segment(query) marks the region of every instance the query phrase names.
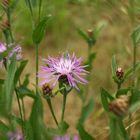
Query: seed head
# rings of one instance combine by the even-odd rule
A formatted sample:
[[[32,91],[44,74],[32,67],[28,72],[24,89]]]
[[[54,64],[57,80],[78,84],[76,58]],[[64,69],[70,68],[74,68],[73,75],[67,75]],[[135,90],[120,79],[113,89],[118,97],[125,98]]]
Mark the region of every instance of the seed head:
[[[109,110],[115,114],[119,116],[121,116],[127,113],[129,105],[129,97],[126,95],[122,95],[120,96],[116,99],[109,103]]]
[[[116,74],[117,78],[118,76],[118,79],[122,79],[124,75],[123,69],[120,67],[118,69],[117,67]]]

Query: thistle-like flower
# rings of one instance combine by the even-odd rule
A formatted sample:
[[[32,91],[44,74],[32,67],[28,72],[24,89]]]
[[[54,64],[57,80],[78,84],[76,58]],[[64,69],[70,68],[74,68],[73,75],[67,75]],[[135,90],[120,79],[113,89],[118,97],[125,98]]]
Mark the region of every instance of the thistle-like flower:
[[[6,47],[3,43],[0,43],[0,54],[4,52],[4,50],[5,52],[7,48]],[[4,60],[0,60],[0,67],[2,67]]]
[[[24,140],[24,137],[22,133],[18,131],[14,132],[11,131],[7,133],[8,140]]]
[[[54,140],[80,140],[80,138],[76,135],[72,137],[74,138],[70,139],[72,138],[68,135],[63,135],[65,136],[56,136],[52,139]]]
[[[41,83],[41,85],[45,84],[46,83],[53,83],[53,87],[54,86],[58,83],[56,82],[62,82],[71,87],[76,87],[74,88],[79,89],[77,84],[79,83],[82,84],[86,84],[87,82],[88,81],[84,79],[83,76],[87,75],[88,71],[87,72],[84,68],[88,66],[86,65],[82,65],[82,58],[76,58],[75,54],[73,54],[71,58],[69,54],[64,55],[64,54],[59,57],[55,58],[51,57],[48,57],[48,59],[44,59],[45,64],[46,66],[41,67],[41,71],[40,72],[39,77],[43,79]]]
[[[9,52],[8,58],[11,58],[15,52],[16,54],[16,60],[21,60],[22,58],[22,50],[21,46],[17,45],[18,46],[14,47],[13,48],[10,53]]]
[[[2,43],[0,43],[0,54],[4,52],[9,48],[13,48],[11,50],[5,58],[1,60],[0,61],[0,66],[2,66],[4,62],[4,59],[7,61],[7,60],[11,59],[14,53],[16,53],[16,58],[17,60],[21,60],[22,58],[22,49],[19,45],[15,46],[13,44],[6,46],[6,44]]]

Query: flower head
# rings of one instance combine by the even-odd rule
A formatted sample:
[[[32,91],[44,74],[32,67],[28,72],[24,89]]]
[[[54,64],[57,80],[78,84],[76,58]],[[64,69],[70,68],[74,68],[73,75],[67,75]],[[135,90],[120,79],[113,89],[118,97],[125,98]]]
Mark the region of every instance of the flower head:
[[[44,67],[42,67],[41,72],[39,75],[40,78],[43,78],[43,80],[41,84],[53,82],[53,86],[55,86],[57,82],[64,82],[65,84],[69,84],[69,86],[74,87],[77,89],[78,89],[77,83],[86,84],[87,82],[88,81],[84,79],[83,76],[87,75],[88,72],[84,69],[88,65],[82,65],[82,59],[80,58],[76,58],[75,54],[73,54],[71,58],[69,54],[65,55],[64,54],[59,57],[55,58],[51,57],[47,57],[49,58],[44,60],[46,66]]]
[[[8,140],[24,140],[24,137],[22,133],[18,131],[14,132],[11,132],[11,131],[7,133]]]
[[[7,51],[8,48],[11,48],[10,52],[8,54],[5,58],[1,60],[0,61],[0,66],[2,66],[4,62],[4,59],[7,61],[7,60],[11,59],[14,53],[16,53],[16,58],[17,60],[21,60],[22,58],[22,48],[18,45],[16,46],[12,44],[9,44],[7,47],[6,44],[2,43],[0,43],[0,54],[6,51]]]
[[[120,67],[119,68],[118,67],[116,71],[116,75],[119,79],[123,78],[124,74],[124,72],[122,68]]]
[[[5,45],[6,44],[0,43],[0,53],[2,53],[7,49]]]
[[[16,58],[17,60],[21,60],[22,58],[22,50],[21,46],[17,45],[18,46],[14,47],[13,48],[9,54],[8,57],[11,58],[12,57],[15,52],[16,54]]]
[[[7,49],[5,44],[1,43],[0,44],[0,54],[4,52],[5,50],[6,52],[6,48]],[[4,62],[3,58],[1,61],[0,59],[0,66],[1,68]]]
[[[65,135],[63,136],[56,136],[52,139],[55,140],[80,140],[79,136],[75,135],[74,135],[72,139],[71,138],[69,135]]]

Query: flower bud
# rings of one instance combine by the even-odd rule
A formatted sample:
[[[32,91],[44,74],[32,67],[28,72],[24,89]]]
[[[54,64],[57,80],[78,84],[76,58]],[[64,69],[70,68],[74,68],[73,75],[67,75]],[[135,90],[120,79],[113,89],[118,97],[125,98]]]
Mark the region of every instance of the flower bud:
[[[116,75],[118,78],[119,79],[123,78],[124,74],[123,70],[120,66],[118,69],[117,67],[116,74]]]
[[[43,94],[44,96],[48,96],[52,95],[52,89],[49,84],[45,83],[42,87]]]
[[[87,33],[89,37],[93,37],[93,30],[92,29],[89,29],[88,28]]]
[[[126,114],[128,110],[129,104],[129,97],[126,95],[122,95],[120,96],[116,99],[114,100],[109,103],[109,110],[118,116],[122,116]]]

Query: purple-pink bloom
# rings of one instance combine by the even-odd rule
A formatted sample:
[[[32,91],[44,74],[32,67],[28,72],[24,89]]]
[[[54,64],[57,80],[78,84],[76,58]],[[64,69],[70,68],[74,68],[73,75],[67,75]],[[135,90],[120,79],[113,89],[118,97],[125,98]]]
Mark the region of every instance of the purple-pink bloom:
[[[1,43],[0,44],[0,54],[4,52],[5,50],[6,52],[6,48],[7,49],[5,44]],[[0,66],[1,68],[3,64],[3,60],[0,60]]]
[[[13,48],[9,54],[8,57],[11,58],[12,57],[15,52],[16,54],[16,58],[17,60],[21,60],[22,58],[22,50],[21,46],[17,45],[18,46],[14,47]]]
[[[62,136],[56,136],[52,139],[54,140],[80,140],[80,138],[76,135],[73,137],[68,136],[70,135],[66,135]],[[73,139],[71,139],[71,138],[72,138]]]
[[[77,85],[78,83],[83,84],[87,84],[87,80],[84,79],[83,76],[87,75],[88,71],[87,72],[84,68],[88,66],[86,65],[82,65],[82,58],[77,58],[73,52],[73,54],[71,57],[69,54],[65,55],[64,54],[56,58],[50,57],[47,58],[49,59],[44,59],[45,64],[46,66],[41,67],[41,72],[39,73],[39,77],[43,79],[41,83],[41,85],[45,84],[46,83],[53,83],[53,85],[54,87],[59,80],[59,79],[63,77],[63,78],[67,79],[68,84],[72,87],[76,87],[74,88],[79,89]]]
[[[7,133],[8,140],[24,140],[24,137],[22,133],[18,131],[14,132],[11,131]]]
[[[15,52],[16,54],[16,58],[17,60],[21,60],[22,58],[22,49],[19,45],[15,46],[12,44],[11,44],[7,46],[5,45],[7,44],[1,43],[0,44],[0,54],[4,52],[9,48],[11,48],[11,50],[5,58],[7,60],[11,59],[11,58]],[[4,60],[0,60],[0,67],[2,67]]]

